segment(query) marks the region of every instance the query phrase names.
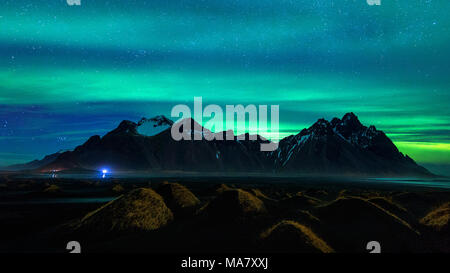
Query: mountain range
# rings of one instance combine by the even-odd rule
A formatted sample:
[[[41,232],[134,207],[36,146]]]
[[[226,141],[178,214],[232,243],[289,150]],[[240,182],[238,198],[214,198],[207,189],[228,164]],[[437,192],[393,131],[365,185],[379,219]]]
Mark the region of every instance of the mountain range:
[[[278,149],[272,152],[260,152],[260,144],[270,142],[259,135],[255,136],[256,140],[250,140],[249,134],[239,137],[234,135],[232,131],[213,133],[200,125],[192,119],[184,120],[179,122],[191,122],[192,134],[232,134],[232,140],[188,140],[174,141],[171,135],[171,128],[175,125],[173,121],[163,116],[159,116],[149,119],[143,118],[137,123],[126,120],[121,122],[118,127],[102,137],[98,135],[92,136],[83,144],[70,151],[56,153],[26,164],[10,166],[14,170],[32,169],[44,172],[66,170],[99,170],[106,167],[118,171],[147,171],[151,172],[170,171],[221,172],[241,173],[246,172],[293,174],[367,175],[400,176],[412,175],[419,176],[431,176],[432,174],[408,156],[401,153],[385,133],[372,126],[367,127],[361,124],[357,116],[352,113],[346,113],[342,119],[334,118],[330,121],[320,119],[310,127],[302,130],[298,134],[288,136],[280,141]]]

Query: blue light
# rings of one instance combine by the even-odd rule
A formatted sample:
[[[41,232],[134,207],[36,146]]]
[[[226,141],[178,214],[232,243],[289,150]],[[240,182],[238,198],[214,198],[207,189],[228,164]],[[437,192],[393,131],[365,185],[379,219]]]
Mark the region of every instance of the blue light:
[[[103,177],[104,179],[109,172],[109,170],[107,169],[102,169],[101,171],[102,175],[102,179]]]

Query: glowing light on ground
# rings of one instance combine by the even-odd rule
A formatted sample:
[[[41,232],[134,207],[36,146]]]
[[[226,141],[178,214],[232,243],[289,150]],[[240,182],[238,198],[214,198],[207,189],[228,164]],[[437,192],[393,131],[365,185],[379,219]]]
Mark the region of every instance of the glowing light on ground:
[[[110,172],[106,169],[102,169],[101,173],[102,171],[102,178],[105,178],[106,177],[106,173],[107,174]]]

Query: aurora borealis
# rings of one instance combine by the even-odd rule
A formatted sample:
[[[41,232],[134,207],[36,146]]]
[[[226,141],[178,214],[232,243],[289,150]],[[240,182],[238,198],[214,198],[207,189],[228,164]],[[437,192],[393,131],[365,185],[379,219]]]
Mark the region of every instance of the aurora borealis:
[[[124,119],[136,120],[161,114],[169,116],[171,108],[178,103],[192,103],[194,96],[202,96],[205,104],[279,104],[281,137],[296,133],[323,117],[329,119],[351,111],[358,115],[362,123],[385,131],[402,151],[431,169],[450,165],[450,16],[450,2],[441,0],[383,1],[380,6],[368,6],[365,0],[178,0],[129,1],[121,0],[81,0],[82,6],[68,6],[65,0],[8,0],[0,2],[0,166],[32,160],[62,149],[72,149],[94,134],[102,135],[114,128]]]

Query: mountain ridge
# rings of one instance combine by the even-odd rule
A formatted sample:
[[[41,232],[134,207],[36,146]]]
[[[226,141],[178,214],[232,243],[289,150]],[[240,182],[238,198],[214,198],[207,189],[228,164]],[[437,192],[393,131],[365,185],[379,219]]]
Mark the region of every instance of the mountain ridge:
[[[35,161],[36,170],[45,172],[55,170],[86,169],[97,170],[106,166],[115,170],[152,171],[254,172],[310,174],[354,174],[411,175],[432,176],[433,174],[419,165],[407,155],[403,155],[385,133],[372,126],[365,127],[354,113],[350,111],[341,118],[334,118],[330,121],[319,119],[311,126],[302,130],[297,135],[291,135],[280,140],[278,149],[272,152],[263,152],[259,150],[260,144],[270,142],[259,135],[253,135],[257,140],[250,140],[248,133],[240,136],[235,136],[232,130],[215,133],[203,127],[190,117],[175,123],[162,115],[149,119],[143,118],[137,123],[127,120],[122,121],[119,126],[102,137],[98,135],[92,136],[83,144],[70,151],[57,155],[52,162],[43,162],[41,167]],[[172,125],[180,128],[191,122],[191,140],[176,141],[172,139],[171,132]],[[150,125],[150,132],[154,135],[145,135],[138,132],[143,124]],[[205,140],[206,136],[219,136],[221,133],[223,140]],[[194,140],[194,135],[201,133],[201,140]],[[227,140],[227,134],[231,134],[233,140]]]
[[[268,156],[272,158],[276,169],[286,172],[311,171],[315,172],[348,173],[382,173],[386,174],[409,173],[432,175],[429,171],[419,165],[407,155],[403,155],[389,138],[381,131],[372,126],[367,127],[361,124],[355,113],[346,113],[342,119],[333,118],[331,122],[324,119],[320,119],[310,127],[295,135],[288,136],[280,141],[278,150],[273,152]]]

